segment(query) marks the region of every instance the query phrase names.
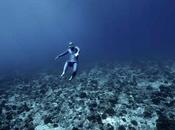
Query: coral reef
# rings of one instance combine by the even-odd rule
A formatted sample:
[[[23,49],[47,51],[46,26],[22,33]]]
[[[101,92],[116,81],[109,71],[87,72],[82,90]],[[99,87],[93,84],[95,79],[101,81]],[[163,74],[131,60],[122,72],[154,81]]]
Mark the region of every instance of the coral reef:
[[[140,61],[136,63],[115,63],[101,64],[97,65],[91,69],[80,73],[75,80],[68,82],[67,79],[60,79],[57,75],[50,73],[42,73],[36,78],[26,82],[19,78],[15,83],[8,85],[8,89],[5,89],[5,83],[0,89],[0,130],[175,130],[175,67],[172,62],[161,63],[152,61],[146,62]]]

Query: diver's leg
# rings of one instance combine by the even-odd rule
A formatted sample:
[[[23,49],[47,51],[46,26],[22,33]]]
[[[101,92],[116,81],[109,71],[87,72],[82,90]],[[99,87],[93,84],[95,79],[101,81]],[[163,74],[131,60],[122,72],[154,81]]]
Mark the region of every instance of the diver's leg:
[[[64,66],[63,71],[61,75],[61,77],[63,77],[68,67],[68,62],[66,61]]]
[[[71,80],[76,76],[78,69],[78,63],[75,62],[73,65],[73,69],[72,76],[68,79]]]

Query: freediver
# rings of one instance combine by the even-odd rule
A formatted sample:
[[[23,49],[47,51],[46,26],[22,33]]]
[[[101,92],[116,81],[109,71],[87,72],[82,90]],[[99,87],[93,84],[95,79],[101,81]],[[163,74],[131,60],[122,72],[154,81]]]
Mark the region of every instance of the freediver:
[[[73,67],[73,71],[71,77],[68,79],[71,80],[76,76],[78,69],[78,61],[80,50],[81,49],[77,46],[75,46],[73,42],[69,42],[68,49],[66,51],[55,57],[55,61],[56,60],[61,57],[66,55],[69,54],[69,58],[68,59],[65,63],[62,74],[61,75],[62,78],[65,74],[68,68],[69,67]]]

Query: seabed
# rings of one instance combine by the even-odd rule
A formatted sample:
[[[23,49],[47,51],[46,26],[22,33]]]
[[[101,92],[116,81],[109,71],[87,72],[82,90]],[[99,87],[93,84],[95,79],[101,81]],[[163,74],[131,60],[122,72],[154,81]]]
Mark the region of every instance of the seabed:
[[[175,130],[175,61],[168,61],[164,63],[149,61],[140,61],[136,63],[122,63],[100,64],[96,65],[90,69],[79,72],[78,76],[71,82],[66,79],[59,78],[58,73],[41,73],[33,79],[25,81],[25,80],[18,78],[14,79],[13,83],[1,80],[0,95],[0,130]]]

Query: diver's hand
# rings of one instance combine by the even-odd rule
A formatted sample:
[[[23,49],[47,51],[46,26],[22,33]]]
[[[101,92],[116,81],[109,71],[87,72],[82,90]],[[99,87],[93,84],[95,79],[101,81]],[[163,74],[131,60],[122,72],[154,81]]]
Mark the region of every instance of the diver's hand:
[[[76,57],[79,56],[79,53],[76,53],[75,55]]]
[[[54,60],[56,60],[60,57],[58,56],[54,58],[56,59]]]

